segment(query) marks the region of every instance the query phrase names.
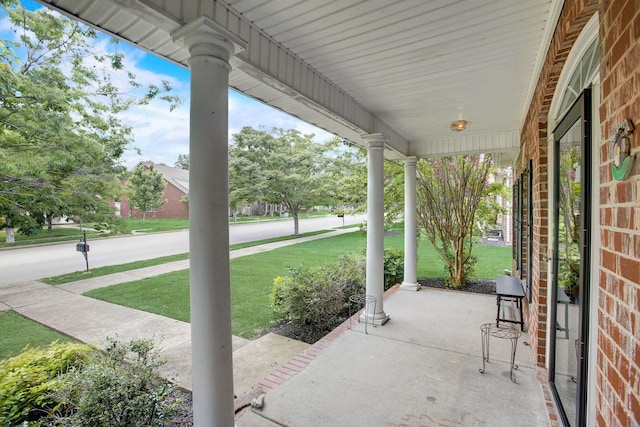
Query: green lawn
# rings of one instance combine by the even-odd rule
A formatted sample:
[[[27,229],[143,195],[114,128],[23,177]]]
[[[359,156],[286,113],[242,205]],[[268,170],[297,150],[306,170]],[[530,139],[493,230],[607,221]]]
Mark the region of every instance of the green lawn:
[[[297,244],[254,255],[231,260],[231,290],[232,326],[233,334],[250,338],[271,324],[273,317],[269,299],[274,277],[287,274],[287,267],[295,267],[303,264],[307,266],[331,263],[342,254],[347,252],[364,255],[366,240],[364,233],[354,232],[338,236]],[[91,297],[148,311],[189,322],[189,271],[179,271],[137,281],[94,290],[84,294]],[[475,253],[478,258],[478,277],[482,278],[493,279],[511,265],[511,247],[487,247],[475,246]],[[443,264],[428,242],[423,241],[419,248],[418,277],[444,277]],[[403,248],[403,236],[386,236],[385,247]]]
[[[16,231],[14,234],[15,242],[10,244],[6,243],[6,232],[4,229],[0,229],[0,247],[11,247],[47,243],[59,242],[77,240],[79,241],[83,236],[85,229],[87,232],[87,238],[106,237],[106,235],[92,230],[93,229],[86,230],[86,227],[81,230],[78,226],[72,225],[65,225],[61,226],[54,226],[51,231],[44,229],[33,235],[29,236],[22,235]]]
[[[126,225],[127,229],[133,232],[153,232],[174,231],[185,230],[189,228],[189,223],[188,219],[159,218],[147,217],[145,220],[133,218],[123,218],[122,220]]]
[[[0,359],[11,357],[18,355],[27,344],[33,347],[49,344],[54,341],[73,341],[68,336],[61,334],[22,316],[13,311],[4,311],[0,313],[0,331],[4,331],[0,335]],[[19,333],[5,333],[8,331],[19,331]]]
[[[101,233],[92,229],[93,223],[85,223],[82,230],[78,224],[73,224],[54,225],[52,232],[44,229],[33,235],[29,236],[23,235],[16,231],[15,234],[15,243],[9,244],[5,243],[6,239],[6,233],[4,229],[0,229],[0,248],[5,247],[10,247],[66,241],[79,240],[83,236],[83,232],[86,231],[88,239],[99,238],[107,238],[112,236],[108,233]],[[138,219],[121,218],[125,229],[133,233],[150,233],[185,230],[189,228],[189,219],[177,219],[155,218],[150,217],[144,220]],[[259,222],[273,220],[280,220],[280,217],[240,217],[237,222],[230,218],[230,225],[251,222]],[[329,214],[325,211],[320,212],[308,213],[301,213],[300,218],[323,216]]]

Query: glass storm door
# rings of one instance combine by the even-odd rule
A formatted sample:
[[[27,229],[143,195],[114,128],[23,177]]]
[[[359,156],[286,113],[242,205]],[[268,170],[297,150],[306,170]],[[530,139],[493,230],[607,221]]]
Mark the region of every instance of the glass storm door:
[[[591,135],[591,89],[586,89],[575,102],[554,131],[553,136],[555,143],[555,216],[554,231],[555,239],[553,265],[553,295],[551,315],[552,324],[551,345],[552,362],[550,372],[552,386],[565,426],[581,426],[585,425],[586,383],[587,363],[586,356],[588,329],[590,219]]]

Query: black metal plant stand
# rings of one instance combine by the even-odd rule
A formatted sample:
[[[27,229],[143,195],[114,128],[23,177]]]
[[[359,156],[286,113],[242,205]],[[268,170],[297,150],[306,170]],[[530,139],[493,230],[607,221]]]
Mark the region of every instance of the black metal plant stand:
[[[371,295],[357,294],[349,297],[349,329],[351,329],[351,308],[352,304],[357,304],[357,312],[359,312],[361,308],[364,308],[364,312],[365,334],[368,334],[367,329],[367,324],[369,323],[370,305],[373,304],[373,313],[371,316],[373,326],[375,327],[375,323],[373,321],[373,316],[375,315],[377,306],[377,299]],[[358,317],[358,323],[360,323],[360,317]]]
[[[521,332],[509,325],[497,325],[494,323],[488,323],[481,325],[482,350],[483,360],[483,368],[478,370],[481,374],[485,372],[485,362],[489,362],[489,351],[490,337],[502,339],[507,339],[511,341],[510,378],[512,382],[516,382],[513,373],[513,371],[519,367],[515,364],[515,358],[518,339],[521,335]]]

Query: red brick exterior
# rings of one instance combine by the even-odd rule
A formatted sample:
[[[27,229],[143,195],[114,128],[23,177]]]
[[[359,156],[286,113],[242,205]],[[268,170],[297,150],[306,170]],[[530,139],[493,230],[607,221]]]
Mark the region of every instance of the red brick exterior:
[[[184,193],[171,183],[167,183],[167,186],[164,191],[163,198],[168,202],[154,212],[147,213],[146,218],[179,218],[188,219],[189,215],[189,211],[188,206],[180,201],[184,194]],[[121,206],[120,211],[122,217],[129,218],[130,208],[126,196],[121,196],[120,199]],[[134,208],[133,213],[133,218],[141,218],[141,213],[138,208]]]
[[[172,218],[189,219],[189,209],[187,204],[180,201],[185,194],[184,192],[173,184],[165,179],[166,187],[163,193],[163,199],[167,201],[162,207],[153,212],[148,212],[145,217],[148,218]],[[120,216],[127,218],[131,217],[138,218],[142,217],[140,210],[137,208],[133,208],[133,215],[130,216],[131,208],[125,195],[120,197]],[[136,167],[147,167],[141,163]],[[123,189],[127,181],[122,181]]]
[[[594,194],[600,201],[601,259],[598,278],[599,286],[597,378],[597,423],[602,426],[631,426],[633,422],[640,423],[640,180],[640,165],[637,159],[630,177],[622,181],[613,180],[611,170],[612,161],[609,152],[610,139],[617,125],[624,119],[631,119],[636,126],[640,126],[640,1],[630,0],[626,1],[604,1],[600,6],[601,78],[601,102],[600,109],[602,140],[599,145],[601,156],[599,194]],[[635,131],[632,144],[635,155],[640,157],[640,130]]]
[[[540,76],[528,113],[525,124],[521,132],[521,151],[516,171],[516,176],[520,175],[528,165],[529,159],[533,159],[533,202],[533,210],[532,281],[532,292],[531,309],[527,312],[530,340],[538,365],[545,366],[546,362],[547,322],[547,262],[545,258],[548,249],[549,211],[548,201],[549,193],[548,185],[550,169],[548,162],[547,120],[552,99],[562,68],[575,41],[586,23],[597,10],[597,6],[586,0],[580,1],[566,1],[563,9]]]
[[[532,294],[530,310],[526,313],[530,342],[539,366],[548,367],[546,355],[548,343],[547,330],[547,268],[548,232],[550,225],[548,200],[549,194],[548,181],[552,168],[548,163],[547,119],[553,95],[567,57],[584,26],[595,13],[599,12],[600,64],[600,138],[593,142],[593,151],[599,150],[601,161],[599,169],[600,188],[593,188],[592,197],[599,201],[600,224],[599,229],[601,244],[599,274],[591,278],[598,295],[597,319],[591,319],[592,327],[597,327],[597,342],[591,342],[590,347],[596,347],[597,359],[589,361],[596,370],[596,396],[589,396],[589,402],[595,402],[596,419],[591,421],[598,426],[631,426],[640,421],[640,159],[636,161],[629,178],[615,182],[611,172],[610,138],[618,124],[624,119],[631,119],[636,126],[640,126],[640,0],[566,0],[539,79],[521,135],[521,151],[515,173],[518,177],[533,158],[533,199]],[[640,128],[632,136],[633,153],[640,158]]]

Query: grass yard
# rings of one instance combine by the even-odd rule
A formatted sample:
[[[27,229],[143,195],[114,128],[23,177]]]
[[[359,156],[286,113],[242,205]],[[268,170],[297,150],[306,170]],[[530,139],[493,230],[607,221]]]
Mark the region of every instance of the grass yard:
[[[67,341],[74,341],[69,337],[59,333],[44,326],[36,322],[26,318],[13,311],[2,311],[0,314],[0,331],[20,331],[20,333],[0,333],[0,359],[12,357],[20,353],[25,346],[38,347],[36,346],[45,345],[57,340],[62,342]]]
[[[272,324],[273,316],[269,300],[274,277],[287,274],[288,267],[320,265],[334,262],[342,253],[351,253],[363,255],[367,240],[363,233],[355,232],[334,237],[301,243],[254,255],[231,260],[231,287],[232,333],[249,339]],[[189,296],[189,271],[179,271],[137,281],[94,290],[84,294],[91,297],[151,312],[184,321],[190,320]],[[511,265],[511,247],[486,247],[476,246],[474,252],[478,259],[477,269],[479,278],[493,279]],[[423,241],[419,247],[418,277],[444,277],[444,265],[428,241]],[[385,247],[403,248],[403,235],[385,237]]]
[[[0,247],[10,247],[30,245],[34,244],[51,243],[75,240],[80,240],[83,236],[83,231],[87,231],[87,238],[105,237],[105,235],[93,230],[80,229],[80,228],[74,225],[56,225],[50,232],[46,228],[33,235],[28,236],[20,234],[16,231],[14,234],[15,242],[10,244],[5,243],[6,239],[6,233],[5,229],[0,229]]]
[[[123,223],[126,224],[127,229],[133,232],[153,232],[174,231],[185,230],[189,228],[189,219],[159,218],[148,217],[144,220],[135,218],[122,218]]]
[[[473,247],[473,255],[477,257],[476,270],[475,278],[482,279],[489,279],[493,280],[499,275],[504,275],[504,269],[511,269],[511,265],[512,248],[509,246],[486,246],[475,244]],[[445,278],[447,275],[444,268],[444,263],[431,244],[427,239],[422,239],[418,247],[418,257],[417,274],[418,278]],[[404,237],[401,235],[397,236],[385,236],[385,247],[394,247],[401,250],[404,250]]]
[[[345,252],[363,253],[366,237],[359,232],[297,244],[254,255],[231,260],[231,288],[232,328],[233,334],[249,338],[255,335],[269,326],[273,319],[270,303],[270,296],[273,280],[277,276],[287,274],[287,268],[302,265],[317,265],[331,262]],[[189,296],[189,271],[178,271],[155,277],[94,290],[86,293],[87,296],[139,309],[184,321],[190,320]]]

